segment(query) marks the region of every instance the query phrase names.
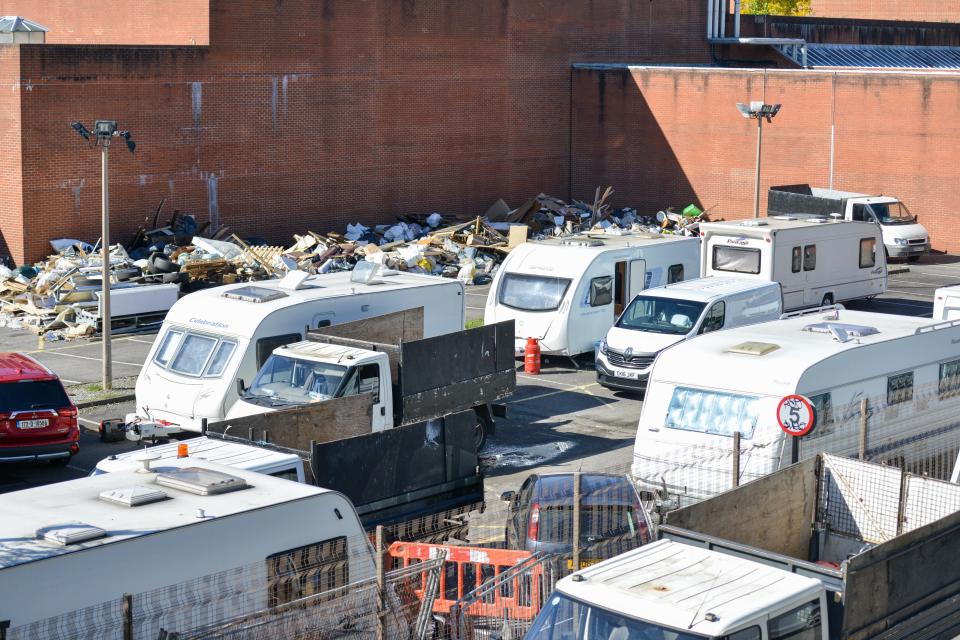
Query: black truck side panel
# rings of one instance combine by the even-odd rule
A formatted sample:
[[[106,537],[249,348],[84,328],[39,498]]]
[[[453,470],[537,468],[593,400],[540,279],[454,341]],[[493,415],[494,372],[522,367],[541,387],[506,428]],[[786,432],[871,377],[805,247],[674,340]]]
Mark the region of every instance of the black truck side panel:
[[[817,197],[813,195],[810,186],[806,184],[800,185],[787,185],[771,187],[768,193],[768,216],[787,214],[810,214],[828,216],[834,213],[844,215],[845,201],[841,199]]]
[[[476,418],[471,410],[435,420],[404,426],[381,432],[313,445],[311,467],[318,486],[337,489],[352,500],[365,527],[403,520],[483,500],[483,481],[477,470],[478,462],[473,430]]]

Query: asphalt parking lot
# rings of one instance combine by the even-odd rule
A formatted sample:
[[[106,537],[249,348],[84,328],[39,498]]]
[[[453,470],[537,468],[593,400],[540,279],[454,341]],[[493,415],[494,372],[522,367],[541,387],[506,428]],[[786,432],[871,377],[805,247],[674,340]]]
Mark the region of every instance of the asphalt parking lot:
[[[534,376],[518,373],[518,389],[508,403],[508,417],[498,421],[498,430],[482,454],[487,474],[487,491],[490,498],[517,487],[528,474],[538,470],[587,470],[626,471],[629,467],[636,425],[642,405],[641,397],[612,392],[597,385],[589,363],[576,370],[567,359],[545,359],[542,375]],[[101,458],[137,447],[133,442],[100,443],[94,431],[102,418],[121,417],[135,409],[133,400],[83,409],[79,413],[84,427],[80,452],[65,469],[41,465],[11,464],[0,466],[0,492],[87,475]],[[915,265],[891,265],[890,291],[874,300],[848,303],[848,308],[922,316],[931,316],[933,293],[937,287],[960,284],[960,257],[937,255]],[[46,343],[39,349],[36,337],[26,332],[0,328],[0,349],[27,351],[62,376],[66,384],[92,384],[100,380],[100,342],[96,341]],[[117,376],[137,375],[155,336],[147,334],[121,336],[114,340],[114,371]],[[469,288],[466,301],[468,319],[481,318],[489,286]]]

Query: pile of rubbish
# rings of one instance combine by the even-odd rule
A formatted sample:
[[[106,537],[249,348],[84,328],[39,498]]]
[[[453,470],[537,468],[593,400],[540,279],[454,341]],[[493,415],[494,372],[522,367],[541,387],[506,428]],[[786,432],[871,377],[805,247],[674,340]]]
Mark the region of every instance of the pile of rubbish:
[[[179,296],[204,287],[281,277],[295,270],[312,274],[352,270],[359,261],[373,262],[388,269],[457,278],[468,285],[488,284],[506,255],[515,247],[531,238],[539,240],[585,232],[620,234],[631,232],[696,235],[699,222],[707,215],[692,204],[677,214],[671,209],[641,216],[632,208],[613,209],[609,204],[613,189],[597,189],[592,203],[577,201],[569,203],[542,193],[512,210],[501,198],[481,216],[468,220],[436,214],[398,216],[395,223],[371,226],[349,224],[344,233],[321,234],[311,231],[296,236],[289,247],[271,246],[256,238],[242,239],[223,226],[207,237],[208,223],[200,226],[194,216],[176,211],[165,226],[157,226],[163,203],[158,208],[149,227],[143,225],[128,244],[110,246],[111,313],[113,331],[135,331],[156,326]],[[101,284],[102,252],[99,246],[74,239],[51,240],[54,253],[37,265],[16,267],[0,264],[0,326],[30,328],[50,341],[93,335],[101,329]]]

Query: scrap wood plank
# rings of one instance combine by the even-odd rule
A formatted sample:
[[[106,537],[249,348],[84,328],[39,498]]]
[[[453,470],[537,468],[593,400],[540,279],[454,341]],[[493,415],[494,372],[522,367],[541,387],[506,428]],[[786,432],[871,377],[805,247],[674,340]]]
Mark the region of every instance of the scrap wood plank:
[[[252,428],[254,441],[266,440],[273,444],[302,451],[310,451],[311,440],[321,443],[353,437],[370,433],[373,401],[372,394],[362,394],[313,403],[306,406],[222,421],[208,426],[208,431],[238,437],[247,438]]]

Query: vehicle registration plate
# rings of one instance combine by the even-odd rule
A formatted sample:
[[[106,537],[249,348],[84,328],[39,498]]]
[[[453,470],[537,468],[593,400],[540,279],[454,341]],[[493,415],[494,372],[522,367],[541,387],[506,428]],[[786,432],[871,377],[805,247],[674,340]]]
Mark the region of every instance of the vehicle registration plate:
[[[615,377],[622,378],[633,379],[637,379],[639,374],[636,372],[614,370]]]
[[[580,559],[580,569],[586,568],[590,566],[595,565],[601,561],[598,559]],[[568,558],[567,563],[567,568],[572,571],[573,568],[573,560]]]
[[[20,429],[32,429],[43,428],[49,426],[49,419],[35,419],[33,420],[23,420],[17,421],[17,427]]]

